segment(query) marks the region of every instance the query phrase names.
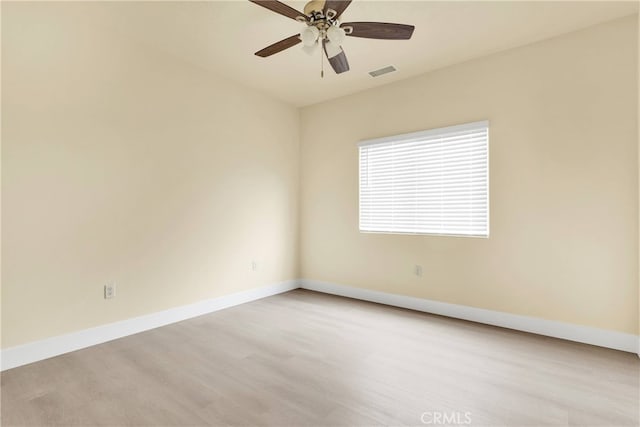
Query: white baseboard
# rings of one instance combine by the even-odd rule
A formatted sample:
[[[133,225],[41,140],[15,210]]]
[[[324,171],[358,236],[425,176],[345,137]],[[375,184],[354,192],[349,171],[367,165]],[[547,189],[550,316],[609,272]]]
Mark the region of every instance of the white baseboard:
[[[134,334],[259,299],[300,288],[429,313],[548,336],[619,350],[640,354],[640,337],[635,335],[554,321],[459,305],[370,290],[325,282],[304,279],[287,281],[203,301],[117,322],[5,349],[0,351],[0,365],[2,371]]]
[[[640,357],[640,337],[632,334],[560,322],[459,305],[382,292],[319,281],[303,279],[300,282],[302,288],[310,290],[378,303],[424,312],[527,332],[619,350],[638,354]]]
[[[195,317],[223,309],[299,288],[298,281],[291,280],[215,298],[117,322],[83,330],[1,350],[0,355],[1,370],[6,370],[84,348],[155,328]]]

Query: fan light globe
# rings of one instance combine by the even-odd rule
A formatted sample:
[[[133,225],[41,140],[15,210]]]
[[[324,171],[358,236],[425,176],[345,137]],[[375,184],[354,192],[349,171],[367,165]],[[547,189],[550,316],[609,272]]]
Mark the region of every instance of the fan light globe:
[[[314,55],[314,54],[318,49],[318,43],[316,42],[309,46],[303,46],[302,50],[309,55]]]
[[[332,58],[340,54],[342,51],[341,47],[337,44],[331,41],[327,41],[325,44],[325,48],[327,55],[328,58]]]
[[[344,41],[345,37],[345,33],[344,29],[341,28],[334,25],[333,25],[327,29],[327,37],[331,42],[336,44],[337,45],[341,45]]]
[[[300,32],[300,37],[304,46],[310,47],[314,45],[319,35],[319,31],[317,27],[309,26]]]

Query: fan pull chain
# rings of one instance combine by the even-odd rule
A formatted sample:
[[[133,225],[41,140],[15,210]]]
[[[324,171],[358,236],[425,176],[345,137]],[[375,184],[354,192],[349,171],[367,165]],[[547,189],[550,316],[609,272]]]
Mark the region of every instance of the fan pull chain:
[[[320,50],[321,62],[321,78],[325,77],[324,76],[324,60],[323,49]]]

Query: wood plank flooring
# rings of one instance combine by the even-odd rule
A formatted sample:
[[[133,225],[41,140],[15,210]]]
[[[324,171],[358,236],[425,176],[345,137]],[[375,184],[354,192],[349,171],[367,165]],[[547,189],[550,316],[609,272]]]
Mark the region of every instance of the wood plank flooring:
[[[640,361],[636,355],[498,328],[302,290],[297,290],[4,372],[1,377],[1,420],[3,426],[34,425],[295,426],[461,425],[490,426],[640,426]]]

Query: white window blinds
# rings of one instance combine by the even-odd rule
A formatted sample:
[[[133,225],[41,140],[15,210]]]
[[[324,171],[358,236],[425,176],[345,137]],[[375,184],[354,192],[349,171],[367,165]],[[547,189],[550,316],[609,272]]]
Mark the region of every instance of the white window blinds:
[[[364,232],[409,233],[487,237],[489,232],[488,214],[488,122],[484,121],[361,142],[359,146],[360,178],[360,230]]]

